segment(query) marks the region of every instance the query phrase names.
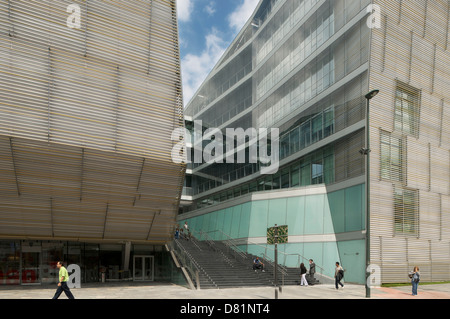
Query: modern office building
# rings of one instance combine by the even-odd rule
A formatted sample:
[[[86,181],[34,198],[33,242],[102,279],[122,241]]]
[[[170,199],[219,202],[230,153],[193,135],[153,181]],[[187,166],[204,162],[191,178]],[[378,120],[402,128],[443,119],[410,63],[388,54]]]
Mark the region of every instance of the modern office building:
[[[294,268],[311,258],[325,275],[333,277],[335,262],[339,261],[346,270],[345,281],[365,284],[366,261],[371,264],[382,283],[408,281],[407,273],[415,266],[420,266],[423,281],[450,280],[450,115],[448,102],[450,86],[449,17],[450,2],[446,1],[402,0],[261,0],[254,13],[189,103],[185,111],[187,127],[192,127],[192,153],[199,149],[215,152],[216,160],[189,163],[179,223],[188,222],[194,234],[222,240],[229,239],[250,253],[274,260],[273,246],[267,245],[267,229],[275,225],[288,225],[288,243],[278,245],[278,261]],[[262,174],[263,162],[250,160],[255,139],[248,137],[244,143],[223,143],[223,154],[232,145],[246,150],[246,163],[226,162],[209,143],[222,141],[220,134],[211,128],[219,128],[225,137],[226,128],[279,128],[279,140],[272,139],[270,147],[279,146],[279,168],[276,173]],[[366,163],[366,131],[370,142],[370,162]],[[379,89],[379,94],[370,100],[365,95]],[[366,105],[369,105],[369,125],[366,124]]]
[[[185,166],[171,161],[172,130],[184,126],[176,6],[176,0],[98,1],[63,0],[59,1],[31,1],[9,0],[0,2],[0,284],[32,284],[49,283],[57,281],[56,260],[80,266],[82,282],[98,281],[103,271],[108,279],[171,280],[171,260],[163,245],[171,240],[183,184]]]

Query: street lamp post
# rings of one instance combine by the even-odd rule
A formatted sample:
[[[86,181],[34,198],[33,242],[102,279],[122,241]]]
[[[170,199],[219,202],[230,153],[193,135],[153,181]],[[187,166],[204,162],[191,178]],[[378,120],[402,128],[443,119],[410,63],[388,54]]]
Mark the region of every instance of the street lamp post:
[[[378,94],[380,90],[374,90],[370,92],[365,96],[367,101],[366,108],[366,135],[365,148],[361,149],[360,153],[365,155],[366,161],[366,166],[365,171],[366,175],[365,190],[365,199],[366,221],[366,270],[365,268],[366,276],[366,281],[365,285],[366,291],[366,298],[371,298],[371,290],[369,282],[369,277],[370,275],[368,271],[370,263],[370,201],[369,194],[370,188],[369,184],[370,178],[370,142],[369,137],[370,133],[369,120],[369,112],[370,100]]]

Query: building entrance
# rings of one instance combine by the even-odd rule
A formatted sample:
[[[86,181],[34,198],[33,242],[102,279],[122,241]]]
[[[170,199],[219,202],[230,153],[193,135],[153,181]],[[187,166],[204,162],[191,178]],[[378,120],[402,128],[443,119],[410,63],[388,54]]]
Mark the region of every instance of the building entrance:
[[[133,259],[133,281],[153,281],[154,279],[154,256],[150,256],[136,255]]]

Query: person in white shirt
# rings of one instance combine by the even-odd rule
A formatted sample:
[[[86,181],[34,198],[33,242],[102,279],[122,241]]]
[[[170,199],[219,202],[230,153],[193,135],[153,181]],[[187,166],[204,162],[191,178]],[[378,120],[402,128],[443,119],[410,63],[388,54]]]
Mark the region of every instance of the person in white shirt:
[[[335,285],[336,289],[340,288],[337,286],[340,285],[343,289],[344,285],[341,282],[344,276],[344,271],[342,267],[340,266],[339,262],[336,262],[335,275]]]

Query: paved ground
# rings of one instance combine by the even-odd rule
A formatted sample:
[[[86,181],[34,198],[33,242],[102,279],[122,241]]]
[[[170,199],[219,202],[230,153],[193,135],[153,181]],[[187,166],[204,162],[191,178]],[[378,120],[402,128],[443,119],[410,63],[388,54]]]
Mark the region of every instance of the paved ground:
[[[80,289],[71,289],[76,299],[203,299],[275,299],[275,289],[271,287],[192,290],[187,288],[171,284],[155,283],[142,284],[129,282],[125,283],[85,284]],[[278,293],[278,299],[365,299],[365,287],[361,285],[346,284],[343,289],[336,290],[333,285],[321,285],[304,287],[300,286],[289,286],[283,287],[282,292]],[[371,299],[450,299],[450,284],[440,284],[438,285],[419,285],[418,296],[411,296],[411,286],[392,288],[373,288]],[[0,286],[0,299],[50,299],[56,290],[56,286]],[[63,293],[59,299],[67,299]]]

